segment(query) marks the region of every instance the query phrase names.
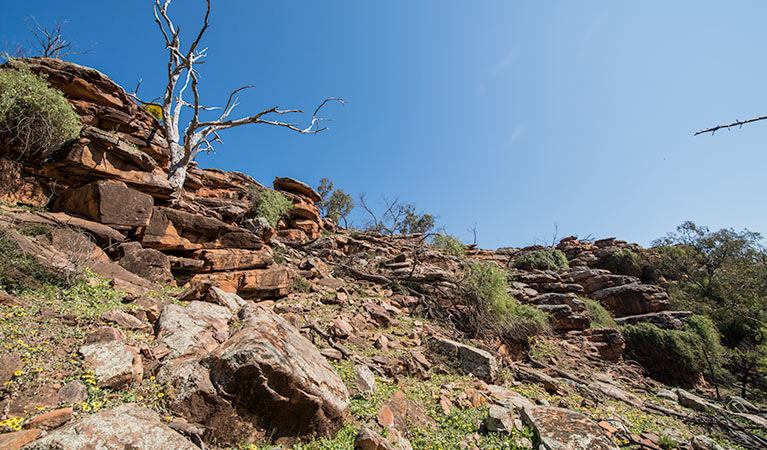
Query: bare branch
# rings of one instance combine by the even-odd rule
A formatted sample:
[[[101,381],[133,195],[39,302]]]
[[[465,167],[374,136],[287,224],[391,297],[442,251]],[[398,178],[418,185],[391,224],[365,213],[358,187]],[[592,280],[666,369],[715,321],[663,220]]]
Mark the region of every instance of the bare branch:
[[[767,116],[763,116],[759,117],[753,118],[741,121],[737,121],[726,125],[718,125],[718,126],[698,131],[694,135],[696,136],[700,134],[711,132],[713,136],[713,134],[717,131],[721,129],[728,129],[734,127],[742,127],[742,125],[763,120],[767,119]]]

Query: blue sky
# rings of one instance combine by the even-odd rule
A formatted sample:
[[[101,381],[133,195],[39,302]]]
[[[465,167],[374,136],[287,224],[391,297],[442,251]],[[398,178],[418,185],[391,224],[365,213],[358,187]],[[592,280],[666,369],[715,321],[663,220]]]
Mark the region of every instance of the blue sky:
[[[386,1],[214,1],[210,28],[203,42],[210,54],[202,67],[201,99],[208,105],[223,104],[230,90],[249,83],[257,86],[241,98],[240,115],[274,106],[312,110],[326,96],[348,98],[347,108],[330,107],[325,114],[335,119],[328,131],[312,137],[260,125],[226,131],[215,155],[200,157],[200,166],[242,171],[269,185],[274,176],[293,176],[316,186],[323,176],[354,195],[363,192],[376,207],[379,198],[397,197],[435,215],[448,232],[471,242],[470,228],[476,224],[479,244],[484,247],[521,246],[551,240],[555,222],[561,236],[617,237],[646,245],[688,219],[715,229],[723,227],[767,231],[764,197],[767,190],[767,122],[694,138],[696,129],[767,113],[766,2],[643,2]],[[97,68],[131,90],[142,77],[141,97],[151,98],[162,94],[167,57],[151,13],[151,1],[30,1],[4,1],[0,25],[0,42],[29,39],[24,19],[32,15],[45,25],[66,18],[65,35],[85,48],[93,41],[95,52],[70,59]],[[203,0],[175,1],[170,10],[188,43],[202,19]],[[360,212],[354,222],[361,226],[366,219]]]

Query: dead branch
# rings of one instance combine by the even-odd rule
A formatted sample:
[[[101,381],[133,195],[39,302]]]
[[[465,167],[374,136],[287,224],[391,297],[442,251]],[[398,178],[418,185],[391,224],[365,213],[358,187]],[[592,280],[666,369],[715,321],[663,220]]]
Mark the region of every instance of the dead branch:
[[[342,354],[344,358],[351,359],[353,355],[347,350],[343,347],[335,343],[334,339],[328,334],[323,331],[315,324],[309,324],[301,327],[301,329],[307,329],[312,331],[316,333],[321,337],[334,349],[338,351]]]
[[[700,134],[711,132],[713,136],[713,134],[717,131],[721,129],[729,129],[733,127],[742,127],[742,125],[759,121],[767,119],[767,116],[758,117],[749,119],[741,121],[737,121],[729,124],[723,125],[718,125],[718,126],[698,131],[694,135],[696,136]]]

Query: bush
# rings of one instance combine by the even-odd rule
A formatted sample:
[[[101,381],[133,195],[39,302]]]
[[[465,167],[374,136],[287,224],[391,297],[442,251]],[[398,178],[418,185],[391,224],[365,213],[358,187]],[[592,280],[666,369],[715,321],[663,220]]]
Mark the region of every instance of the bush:
[[[579,298],[585,303],[587,311],[588,311],[591,317],[591,328],[611,328],[618,329],[618,326],[613,317],[612,313],[603,307],[598,301],[587,298]]]
[[[466,279],[464,284],[471,304],[476,313],[469,319],[476,321],[476,329],[479,334],[493,332],[503,338],[507,338],[513,341],[526,341],[530,337],[543,331],[548,323],[548,316],[536,308],[526,305],[522,305],[508,293],[506,273],[494,263],[482,263],[472,262],[469,267]]]
[[[710,377],[709,361],[714,370],[714,376],[718,377],[722,372],[723,352],[718,333],[711,320],[704,316],[691,316],[683,330],[666,330],[648,323],[642,323],[624,326],[621,330],[626,342],[628,353],[646,368],[652,377],[667,384],[689,386],[693,385],[701,375]]]
[[[438,247],[443,251],[449,254],[460,257],[465,256],[466,251],[466,247],[459,239],[449,235],[443,234],[438,234],[433,236],[431,244],[434,246]]]
[[[514,267],[526,270],[557,270],[568,267],[568,262],[564,253],[557,249],[552,249],[548,249],[536,250],[520,257],[514,261]]]
[[[633,276],[638,277],[642,277],[642,268],[639,257],[632,251],[626,248],[611,253],[596,265],[600,268],[605,269],[617,274]]]
[[[292,209],[293,205],[292,201],[282,194],[274,190],[258,188],[254,185],[249,188],[253,200],[252,211],[258,217],[264,217],[272,227],[275,227],[280,218]]]
[[[0,70],[0,133],[10,148],[15,148],[21,155],[33,155],[45,152],[70,139],[77,137],[82,126],[80,119],[71,105],[60,91],[50,86],[44,78],[36,75],[23,63],[11,60],[4,70]]]

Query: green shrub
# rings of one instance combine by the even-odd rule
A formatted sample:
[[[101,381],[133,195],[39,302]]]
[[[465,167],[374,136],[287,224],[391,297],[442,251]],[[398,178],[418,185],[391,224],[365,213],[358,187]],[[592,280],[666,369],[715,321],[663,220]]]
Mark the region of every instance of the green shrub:
[[[0,289],[17,294],[25,290],[47,284],[59,286],[67,285],[66,277],[60,272],[44,267],[36,257],[21,250],[17,243],[11,238],[8,230],[0,229]]]
[[[568,262],[566,256],[560,250],[547,248],[548,249],[537,250],[529,253],[518,258],[514,261],[514,267],[526,270],[557,270],[568,267]]]
[[[275,227],[280,218],[292,209],[293,205],[292,201],[282,194],[274,190],[259,188],[253,184],[249,189],[253,203],[252,210],[256,216],[265,218],[272,227]]]
[[[77,137],[82,126],[80,119],[71,105],[60,91],[50,86],[44,78],[36,75],[23,63],[11,60],[0,73],[0,133],[10,148],[15,148],[21,155],[33,155],[44,152],[70,139]]]
[[[624,275],[628,275],[638,277],[642,276],[642,268],[640,258],[632,251],[626,248],[610,254],[598,262],[598,267],[604,269],[609,270],[614,273]]]
[[[466,279],[464,283],[470,302],[477,312],[471,319],[477,321],[476,327],[480,333],[492,331],[516,341],[526,341],[529,337],[539,333],[544,330],[548,322],[548,315],[533,307],[521,304],[508,293],[507,286],[508,280],[505,272],[495,264],[472,262],[469,267]]]
[[[586,308],[591,317],[591,328],[611,328],[618,329],[618,325],[615,321],[611,312],[604,308],[598,301],[583,297],[585,298],[579,298],[586,304]]]
[[[466,251],[466,247],[459,239],[449,235],[443,234],[437,234],[432,237],[431,245],[438,247],[443,251],[449,254],[460,257],[465,256]]]
[[[711,320],[704,316],[691,316],[683,330],[666,330],[648,323],[639,323],[622,327],[621,331],[626,341],[627,349],[630,355],[644,366],[652,377],[667,384],[689,386],[694,384],[702,374],[710,378],[709,361],[714,370],[714,376],[718,377],[722,372],[723,352],[718,333]]]

